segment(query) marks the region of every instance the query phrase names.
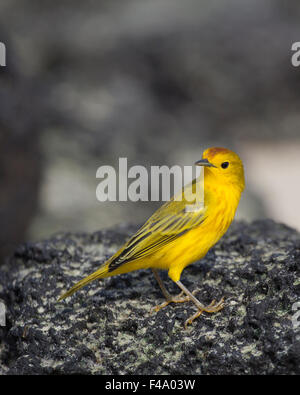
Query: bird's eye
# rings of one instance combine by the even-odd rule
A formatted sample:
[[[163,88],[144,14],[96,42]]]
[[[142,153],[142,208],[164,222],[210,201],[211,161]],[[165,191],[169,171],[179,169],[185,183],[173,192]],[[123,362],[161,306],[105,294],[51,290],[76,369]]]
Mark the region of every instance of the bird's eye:
[[[224,169],[228,168],[229,164],[229,162],[223,162],[221,165],[222,168]]]

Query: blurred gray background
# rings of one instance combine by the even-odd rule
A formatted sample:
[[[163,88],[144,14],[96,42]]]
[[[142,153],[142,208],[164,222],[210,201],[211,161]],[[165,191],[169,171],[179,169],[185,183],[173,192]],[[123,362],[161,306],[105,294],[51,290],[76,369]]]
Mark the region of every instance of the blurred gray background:
[[[222,2],[218,0],[146,0],[74,1],[0,0],[0,39],[7,47],[7,67],[0,67],[0,229],[0,256],[6,256],[19,241],[40,239],[60,230],[93,231],[125,222],[142,223],[161,202],[111,202],[101,203],[96,200],[96,169],[102,165],[118,166],[118,157],[127,157],[129,166],[140,164],[150,170],[151,165],[190,165],[200,158],[203,150],[210,146],[223,146],[237,151],[245,162],[247,187],[236,217],[247,219],[270,217],[300,229],[299,191],[300,152],[300,69],[291,65],[291,43],[300,40],[300,3],[296,1],[229,0]]]

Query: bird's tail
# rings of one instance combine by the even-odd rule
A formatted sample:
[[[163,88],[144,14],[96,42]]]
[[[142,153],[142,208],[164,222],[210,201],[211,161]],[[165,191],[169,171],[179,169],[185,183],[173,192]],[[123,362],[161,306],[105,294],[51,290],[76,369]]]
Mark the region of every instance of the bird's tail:
[[[58,299],[58,301],[60,301],[70,296],[78,290],[86,285],[92,281],[96,279],[105,277],[108,272],[108,266],[109,265],[105,264],[96,271],[84,278],[78,282]]]

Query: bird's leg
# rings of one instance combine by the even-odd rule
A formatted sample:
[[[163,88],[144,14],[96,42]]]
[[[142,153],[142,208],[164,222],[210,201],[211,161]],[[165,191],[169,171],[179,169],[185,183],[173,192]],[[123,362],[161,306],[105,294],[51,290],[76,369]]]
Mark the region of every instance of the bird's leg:
[[[172,296],[167,290],[164,285],[162,280],[157,271],[157,270],[152,268],[153,273],[160,287],[162,292],[166,299],[167,300],[163,303],[154,307],[153,310],[156,312],[166,306],[170,303],[182,303],[187,301],[190,299],[189,296],[181,297],[186,294],[183,291],[179,294],[175,296]]]
[[[170,303],[182,303],[191,300],[195,304],[198,309],[199,310],[185,321],[185,328],[204,312],[212,313],[217,312],[224,308],[224,298],[221,298],[217,305],[214,299],[209,305],[205,306],[193,295],[199,290],[191,292],[179,281],[175,282],[182,290],[180,294],[173,296],[168,292],[163,283],[156,269],[151,268],[166,300],[165,302],[159,305],[155,306],[153,310],[157,312],[158,311]]]
[[[216,304],[216,302],[214,299],[208,306],[204,306],[180,281],[177,281],[176,283],[188,297],[196,306],[198,310],[195,314],[188,318],[185,323],[185,328],[187,328],[187,325],[192,323],[195,319],[201,315],[203,311],[205,312],[212,313],[217,312],[222,309],[223,309],[224,305],[224,298],[220,298],[222,299]]]

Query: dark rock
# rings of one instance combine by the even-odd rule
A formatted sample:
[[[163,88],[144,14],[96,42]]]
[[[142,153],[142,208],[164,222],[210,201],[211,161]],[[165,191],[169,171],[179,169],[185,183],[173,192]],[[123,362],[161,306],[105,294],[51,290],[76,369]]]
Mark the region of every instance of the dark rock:
[[[90,234],[58,234],[45,241],[24,244],[17,249],[10,262],[2,267],[0,273],[0,298],[5,302],[7,309],[7,325],[0,328],[0,372],[4,374],[225,374],[300,374],[300,326],[296,327],[293,317],[293,304],[300,301],[299,275],[300,271],[300,234],[294,230],[271,221],[256,221],[250,224],[240,222],[234,223],[228,232],[201,262],[192,265],[184,270],[182,280],[188,287],[201,289],[197,297],[206,304],[225,295],[227,305],[221,312],[211,315],[203,313],[188,329],[184,331],[184,320],[195,311],[191,303],[168,306],[156,314],[150,314],[151,308],[164,300],[150,271],[143,270],[93,282],[65,301],[57,303],[59,295],[78,280],[94,270],[136,229],[132,225]],[[167,285],[172,292],[177,292],[177,287],[168,280]],[[168,279],[165,272],[163,278]]]

